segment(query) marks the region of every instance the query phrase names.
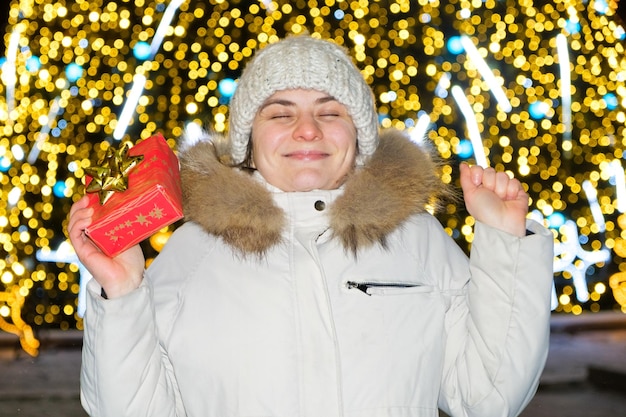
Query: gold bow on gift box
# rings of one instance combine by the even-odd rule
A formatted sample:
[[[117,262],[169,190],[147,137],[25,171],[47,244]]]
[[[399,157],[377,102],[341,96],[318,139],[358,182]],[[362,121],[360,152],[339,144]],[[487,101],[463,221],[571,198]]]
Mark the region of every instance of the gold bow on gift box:
[[[143,156],[129,156],[128,153],[131,146],[127,141],[119,150],[109,147],[103,160],[100,161],[97,166],[85,168],[85,172],[92,177],[92,181],[87,185],[86,191],[89,193],[99,192],[99,200],[101,205],[105,204],[114,192],[124,192],[128,187],[128,174],[137,164],[143,160]]]

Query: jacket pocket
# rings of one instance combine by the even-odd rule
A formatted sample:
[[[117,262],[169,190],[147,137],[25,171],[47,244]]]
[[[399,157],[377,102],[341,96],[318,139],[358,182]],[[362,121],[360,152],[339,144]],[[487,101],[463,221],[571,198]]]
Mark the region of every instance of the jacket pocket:
[[[358,290],[369,296],[376,295],[400,295],[432,292],[434,288],[433,286],[412,282],[393,282],[371,281],[361,281],[349,280],[345,282],[345,287],[349,290]]]

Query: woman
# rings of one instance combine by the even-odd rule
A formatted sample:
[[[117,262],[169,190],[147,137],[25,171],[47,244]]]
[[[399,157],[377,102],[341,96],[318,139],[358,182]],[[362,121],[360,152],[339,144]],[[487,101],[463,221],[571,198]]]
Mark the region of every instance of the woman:
[[[491,169],[461,166],[461,180],[466,206],[477,222],[470,261],[425,209],[442,188],[428,155],[397,131],[378,133],[377,116],[371,91],[345,52],[333,43],[306,36],[289,37],[260,51],[242,74],[230,108],[228,137],[207,134],[180,152],[186,221],[173,235],[146,272],[140,247],[132,248],[113,259],[107,258],[83,235],[93,216],[84,199],[73,205],[68,232],[78,255],[95,279],[90,282],[83,355],[82,396],[85,408],[92,416],[429,416],[437,416],[439,407],[451,416],[516,416],[534,395],[547,353],[552,269],[552,234],[526,217],[529,199],[518,181]]]

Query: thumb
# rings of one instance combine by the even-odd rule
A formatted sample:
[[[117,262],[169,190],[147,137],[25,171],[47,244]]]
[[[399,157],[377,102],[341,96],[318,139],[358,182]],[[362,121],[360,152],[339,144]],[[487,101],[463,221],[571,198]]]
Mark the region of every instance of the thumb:
[[[480,184],[481,180],[478,176],[476,179],[476,175],[472,176],[472,171],[467,163],[464,162],[460,164],[460,180],[461,186],[464,192],[472,191],[477,188],[477,183]]]

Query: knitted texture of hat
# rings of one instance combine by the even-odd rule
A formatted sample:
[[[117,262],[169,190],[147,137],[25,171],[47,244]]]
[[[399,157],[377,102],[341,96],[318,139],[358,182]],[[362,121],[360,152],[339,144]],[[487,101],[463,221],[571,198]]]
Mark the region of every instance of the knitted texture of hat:
[[[375,150],[378,144],[378,118],[372,91],[344,48],[330,41],[317,39],[307,35],[299,35],[286,38],[259,51],[244,69],[230,103],[229,112],[229,128],[228,137],[231,148],[231,155],[234,165],[243,162],[246,157],[253,121],[258,110],[265,101],[276,92],[291,89],[310,89],[327,93],[345,106],[352,119],[357,131],[358,152],[357,164],[362,164]]]

